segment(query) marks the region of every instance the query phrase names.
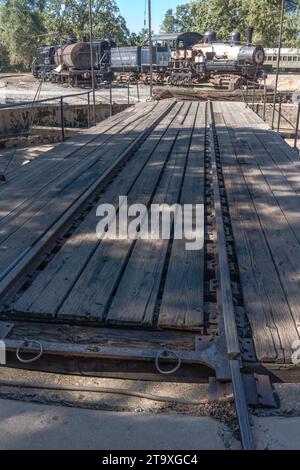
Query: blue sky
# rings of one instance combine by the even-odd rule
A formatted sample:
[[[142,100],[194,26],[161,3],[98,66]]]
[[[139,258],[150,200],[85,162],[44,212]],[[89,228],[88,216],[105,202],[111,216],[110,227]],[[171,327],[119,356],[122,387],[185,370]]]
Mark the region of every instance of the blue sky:
[[[126,19],[127,25],[131,32],[137,32],[142,29],[144,22],[145,0],[116,0],[119,6],[121,13]],[[172,8],[175,10],[177,5],[186,3],[186,0],[152,0],[153,18],[153,28],[155,32],[159,32],[159,27],[161,24],[165,13],[168,8]],[[148,7],[148,0],[147,1],[147,9]]]

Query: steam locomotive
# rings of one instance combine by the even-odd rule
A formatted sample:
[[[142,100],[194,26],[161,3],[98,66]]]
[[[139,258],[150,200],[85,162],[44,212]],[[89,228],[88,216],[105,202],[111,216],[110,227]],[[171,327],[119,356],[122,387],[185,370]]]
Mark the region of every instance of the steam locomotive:
[[[110,64],[110,50],[117,45],[113,41],[105,39],[96,40],[93,42],[92,55],[91,54],[90,42],[76,42],[70,39],[66,45],[46,46],[39,48],[37,55],[32,64],[32,74],[37,78],[51,81],[55,83],[67,83],[71,86],[76,86],[90,83],[92,78],[91,67],[91,57],[93,61],[95,77],[99,83],[105,80],[112,80],[113,77],[109,70]]]
[[[153,37],[153,78],[155,84],[187,85],[205,82],[210,82],[218,87],[233,90],[240,87],[247,79],[256,81],[265,74],[263,67],[265,59],[264,47],[257,45],[253,45],[253,28],[246,28],[247,44],[242,44],[240,32],[233,32],[229,42],[218,41],[214,32],[207,32],[203,35],[194,32],[157,35]],[[94,41],[92,51],[89,42],[76,43],[70,42],[64,46],[49,46],[39,49],[37,58],[34,62],[32,71],[35,76],[56,82],[68,83],[74,86],[91,82],[91,60],[93,61],[95,78],[98,83],[111,81],[124,82],[140,81],[147,84],[150,78],[150,54],[149,47],[117,47],[112,40],[103,39]]]

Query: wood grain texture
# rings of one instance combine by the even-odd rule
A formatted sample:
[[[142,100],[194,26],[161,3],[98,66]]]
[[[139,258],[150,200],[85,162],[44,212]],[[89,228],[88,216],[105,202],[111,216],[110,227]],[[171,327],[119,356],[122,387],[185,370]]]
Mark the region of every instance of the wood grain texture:
[[[76,231],[66,242],[60,251],[39,276],[35,282],[12,307],[18,311],[43,313],[50,316],[56,315],[65,302],[72,305],[70,313],[76,316],[81,302],[83,303],[82,309],[85,316],[89,311],[89,305],[93,305],[93,297],[99,295],[99,286],[96,275],[97,271],[103,269],[108,256],[107,250],[102,247],[96,235],[96,226],[98,221],[95,210],[91,211]],[[181,106],[176,106],[156,128],[134,156],[112,182],[99,200],[99,204],[111,204],[118,209],[119,195],[126,195],[134,188],[141,197],[145,197],[144,192],[147,188],[143,179],[138,177],[146,165],[147,170],[143,173],[147,178],[149,188],[153,184],[148,177],[151,173],[155,181],[155,172],[152,172],[152,165],[157,165],[157,171],[159,172],[157,159],[151,159],[154,150],[160,143],[166,129],[178,112]],[[86,269],[90,270],[92,278],[88,281],[86,286],[80,278],[87,278]],[[104,251],[104,260],[101,256]],[[77,308],[73,305],[75,301]]]
[[[186,248],[186,240],[173,240],[169,263],[159,315],[158,324],[160,328],[199,330],[203,327],[204,319],[203,307],[204,285],[204,249],[195,251],[188,251]],[[181,204],[204,204],[204,175],[205,153],[206,109],[206,103],[200,103],[197,113],[196,120],[188,156],[187,166],[183,183],[181,198]],[[204,218],[196,236],[204,239]]]
[[[170,240],[145,240],[139,239],[135,245],[110,308],[107,318],[109,322],[118,324],[123,323],[134,325],[152,326],[165,263]],[[178,134],[168,162],[160,183],[153,200],[153,204],[163,204],[172,205],[178,203],[187,158],[196,115],[198,107],[198,103],[193,103],[187,110]]]
[[[245,303],[253,331],[257,354],[260,360],[281,362],[290,361],[292,352],[291,345],[298,337],[297,325],[299,298],[296,285],[300,264],[300,254],[298,242],[295,237],[284,214],[278,205],[268,181],[275,191],[288,188],[287,182],[274,163],[269,161],[267,150],[258,151],[255,134],[262,132],[255,127],[247,132],[247,116],[243,117],[234,112],[234,105],[229,110],[225,104],[220,104],[222,114],[226,123],[227,138],[234,152],[232,157],[233,163],[228,171],[227,180],[232,177],[232,182],[227,184],[228,197],[233,192],[235,197],[240,203],[230,203],[230,210],[237,247]],[[288,198],[299,198],[289,186]],[[250,293],[249,288],[256,283],[257,294]],[[239,241],[243,233],[244,248],[239,250]],[[258,314],[259,310],[257,305],[261,305],[262,314]],[[225,145],[224,140],[222,140],[222,151]],[[221,139],[223,130],[218,133]],[[239,231],[234,227],[240,225]],[[264,128],[263,133],[270,131]],[[250,256],[247,262],[245,255]],[[223,169],[226,173],[226,164]]]

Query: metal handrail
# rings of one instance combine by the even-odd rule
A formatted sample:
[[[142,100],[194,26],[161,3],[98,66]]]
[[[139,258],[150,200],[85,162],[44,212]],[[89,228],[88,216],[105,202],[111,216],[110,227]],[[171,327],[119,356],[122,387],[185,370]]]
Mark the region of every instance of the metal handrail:
[[[282,110],[282,95],[283,94],[279,93],[279,109],[277,109],[276,104],[270,103],[270,105],[273,109],[273,113],[275,114],[275,112],[279,114],[277,125],[277,132],[280,133],[280,125],[282,119],[286,121],[295,131],[294,149],[299,152],[298,145],[299,136],[300,116],[300,101],[298,104],[296,123],[296,126],[291,122],[283,115]],[[255,83],[248,80],[246,82],[246,93],[243,92],[242,87],[241,90],[243,99],[247,107],[251,106],[251,103],[248,102],[249,83]],[[265,85],[264,98],[262,95],[262,101],[264,105],[263,120],[266,121],[266,100],[267,96],[266,89]],[[254,96],[253,94],[252,110],[258,114],[255,110]],[[274,122],[273,124],[273,131],[274,129]]]
[[[93,92],[90,89],[89,91],[72,94],[66,95],[61,95],[50,98],[47,98],[35,101],[31,101],[20,103],[14,103],[10,104],[0,105],[0,109],[12,108],[17,107],[26,106],[34,104],[38,104],[52,101],[57,100],[65,99],[66,98],[82,96],[89,95]]]

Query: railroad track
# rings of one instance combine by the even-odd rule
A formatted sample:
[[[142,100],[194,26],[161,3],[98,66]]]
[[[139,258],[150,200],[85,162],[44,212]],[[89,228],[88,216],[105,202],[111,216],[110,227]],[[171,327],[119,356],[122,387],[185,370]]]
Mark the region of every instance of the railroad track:
[[[220,160],[220,153],[217,134],[215,127],[214,112],[210,104],[211,124],[210,134],[211,152],[211,163],[213,182],[213,188],[215,212],[216,236],[220,294],[220,301],[222,310],[228,357],[229,359],[232,382],[236,411],[239,423],[241,437],[244,450],[255,450],[254,440],[252,435],[248,408],[241,370],[241,348],[238,333],[231,281],[226,238],[224,226],[224,208],[227,216],[228,208],[226,202],[222,204],[220,190],[220,184],[224,189],[224,182],[222,178],[222,168]]]
[[[210,230],[214,238],[214,268],[217,280],[216,302],[222,310],[219,320],[219,334],[208,348],[191,351],[165,349],[161,351],[145,347],[127,347],[105,346],[92,348],[88,345],[74,344],[70,342],[40,340],[36,338],[26,342],[26,354],[36,354],[36,345],[40,344],[40,354],[58,357],[76,357],[98,360],[109,359],[156,363],[157,370],[161,370],[160,360],[176,366],[171,371],[175,371],[183,364],[213,366],[219,380],[231,380],[237,416],[239,424],[242,443],[245,450],[254,450],[255,446],[251,430],[248,406],[242,374],[242,357],[239,334],[236,319],[236,305],[232,289],[232,268],[229,261],[228,250],[233,245],[226,191],[223,178],[219,144],[215,124],[214,110],[209,103],[205,110],[206,115],[205,126],[206,186],[207,195],[210,202],[209,212],[212,219]],[[6,299],[19,290],[28,279],[34,282],[36,269],[42,262],[49,263],[55,256],[65,242],[64,235],[79,226],[96,204],[99,196],[110,185],[112,181],[141,148],[152,132],[168,115],[175,106],[170,104],[164,111],[157,113],[151,124],[139,135],[97,181],[86,190],[82,195],[43,235],[37,242],[22,253],[2,274],[0,281],[0,298]],[[7,350],[15,352],[24,347],[24,340],[7,338]],[[193,127],[201,108],[199,104],[194,104],[189,108],[185,105],[186,119],[194,120],[189,115],[193,108],[195,115]],[[188,128],[183,135],[187,144],[187,154],[190,152],[194,135]],[[170,134],[174,140],[169,152],[171,157],[179,132],[176,128]],[[165,264],[169,261],[171,244],[167,252]],[[4,318],[10,318],[9,313],[4,312]],[[202,331],[209,333],[207,324]],[[208,291],[207,295],[210,299],[214,294]],[[49,252],[53,252],[53,256],[49,258]],[[180,199],[182,192],[182,188],[178,195]],[[178,117],[183,108],[179,108]],[[161,172],[165,171],[166,163]],[[39,353],[37,359],[41,358]]]

